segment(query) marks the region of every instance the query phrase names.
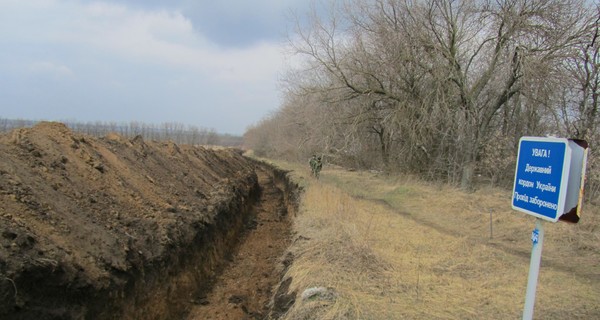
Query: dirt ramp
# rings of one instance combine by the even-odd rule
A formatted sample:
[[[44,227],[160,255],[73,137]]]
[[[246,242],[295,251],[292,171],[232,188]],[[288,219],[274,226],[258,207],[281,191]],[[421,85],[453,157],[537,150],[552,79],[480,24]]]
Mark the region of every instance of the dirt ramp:
[[[203,148],[145,141],[140,137],[130,140],[114,134],[101,139],[73,133],[64,125],[57,123],[41,123],[33,128],[16,130],[0,137],[0,318],[5,319],[141,319],[164,318],[187,312],[184,302],[191,301],[202,288],[201,283],[212,276],[245,224],[258,191],[258,180],[252,163],[233,150],[208,150]]]

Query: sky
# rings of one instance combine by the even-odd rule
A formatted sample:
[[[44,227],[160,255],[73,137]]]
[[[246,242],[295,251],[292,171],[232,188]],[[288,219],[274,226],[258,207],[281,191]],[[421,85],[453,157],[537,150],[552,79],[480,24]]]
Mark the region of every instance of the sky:
[[[311,1],[303,0],[101,0],[0,0],[0,117],[8,119],[130,122],[139,121],[150,123],[176,122],[214,129],[220,133],[243,134],[248,127],[279,107],[281,100],[278,80],[289,63],[285,48],[288,31],[293,27],[292,14],[306,15]]]

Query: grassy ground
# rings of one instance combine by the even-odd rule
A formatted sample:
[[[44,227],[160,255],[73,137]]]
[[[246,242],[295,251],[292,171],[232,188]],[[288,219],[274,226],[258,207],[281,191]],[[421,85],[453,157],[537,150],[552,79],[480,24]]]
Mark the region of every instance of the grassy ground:
[[[307,166],[284,163],[275,164],[293,172],[293,177],[305,187],[301,209],[295,220],[295,240],[291,250],[296,258],[286,275],[293,278],[291,289],[298,291],[298,299],[284,319],[514,319],[522,316],[531,249],[531,232],[534,227],[534,218],[510,209],[510,191],[487,188],[468,194],[447,186],[424,183],[414,179],[382,176],[368,172],[352,172],[326,166],[319,181],[312,179]],[[584,208],[582,219],[578,225],[544,223],[545,237],[534,317],[538,319],[600,319],[600,208],[588,206]],[[323,287],[321,293],[307,297],[305,289]]]

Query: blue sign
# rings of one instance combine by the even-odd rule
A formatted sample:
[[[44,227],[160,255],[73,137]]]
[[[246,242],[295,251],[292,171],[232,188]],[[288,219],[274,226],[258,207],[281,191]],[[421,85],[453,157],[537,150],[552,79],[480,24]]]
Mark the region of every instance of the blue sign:
[[[568,170],[570,158],[570,151],[567,147],[568,139],[523,137],[520,141],[515,178],[512,203],[513,208],[546,220],[556,222],[563,212],[566,184],[564,177],[568,175]]]

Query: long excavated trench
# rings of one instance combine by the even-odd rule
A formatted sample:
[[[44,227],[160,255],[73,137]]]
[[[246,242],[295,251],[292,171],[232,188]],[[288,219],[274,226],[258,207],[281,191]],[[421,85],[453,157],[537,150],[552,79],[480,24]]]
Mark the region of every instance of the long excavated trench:
[[[263,164],[256,163],[256,181],[249,189],[240,188],[224,206],[217,208],[213,221],[205,226],[195,236],[190,247],[174,249],[171,255],[163,258],[163,263],[153,268],[147,265],[146,272],[122,273],[123,288],[112,293],[102,290],[94,292],[78,292],[83,295],[78,299],[68,294],[61,299],[47,303],[40,301],[42,306],[39,310],[15,309],[20,312],[4,314],[7,319],[29,319],[33,316],[39,319],[237,319],[264,319],[279,312],[278,299],[273,291],[281,280],[284,269],[290,261],[284,255],[290,242],[291,220],[297,209],[298,186],[288,181],[286,173]],[[61,296],[66,288],[40,288],[38,298],[49,292]],[[44,276],[51,278],[56,275],[45,273],[34,275],[33,279]],[[59,287],[66,284],[53,281]],[[17,295],[15,284],[15,300]]]
[[[18,130],[8,135],[0,135],[0,319],[255,319],[274,318],[294,299],[290,295],[279,300],[275,287],[285,295],[286,285],[278,285],[290,258],[285,254],[290,242],[291,223],[297,209],[299,188],[289,180],[286,173],[271,166],[245,157],[235,150],[215,150],[112,136],[99,139],[73,133],[61,124],[43,123],[33,128]]]
[[[281,257],[290,243],[290,213],[295,212],[295,195],[288,180],[282,172],[263,166],[257,170],[258,182],[260,189],[258,200],[251,210],[249,217],[246,221],[246,226],[239,238],[240,243],[236,245],[226,257],[227,262],[222,271],[218,274],[209,290],[198,298],[187,319],[264,319],[270,311],[271,300],[274,298],[272,290],[280,280],[282,264],[287,263]]]

